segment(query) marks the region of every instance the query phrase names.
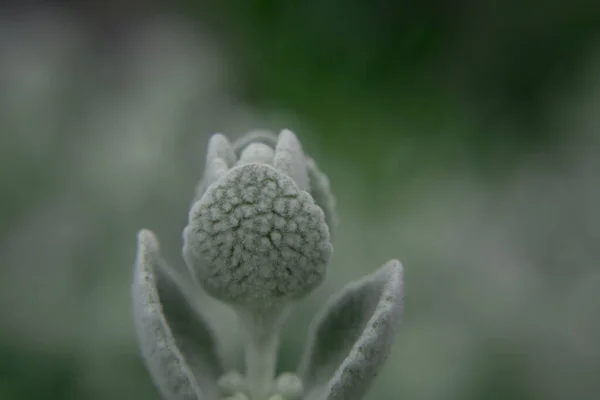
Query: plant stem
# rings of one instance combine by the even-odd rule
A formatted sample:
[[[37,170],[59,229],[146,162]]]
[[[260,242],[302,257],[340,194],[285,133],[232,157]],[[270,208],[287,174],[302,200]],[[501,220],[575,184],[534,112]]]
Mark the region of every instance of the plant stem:
[[[247,339],[245,355],[246,373],[246,381],[249,394],[251,400],[265,400],[270,392],[275,377],[277,353],[279,344],[279,330],[287,314],[286,308],[272,309],[270,313],[259,314],[237,311],[240,317],[247,334]]]
[[[247,383],[251,400],[263,400],[267,398],[275,376],[276,360],[279,339],[276,333],[264,338],[250,338],[247,344],[245,355]]]

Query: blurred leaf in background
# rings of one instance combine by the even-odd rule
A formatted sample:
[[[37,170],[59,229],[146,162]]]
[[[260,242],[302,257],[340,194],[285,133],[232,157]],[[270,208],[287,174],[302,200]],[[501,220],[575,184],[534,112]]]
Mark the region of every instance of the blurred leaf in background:
[[[98,3],[67,1],[14,2],[0,7],[0,399],[159,399],[138,354],[131,323],[129,289],[137,229],[149,228],[158,233],[166,256],[181,269],[181,234],[210,133],[222,132],[235,136],[254,128],[293,129],[330,178],[337,197],[341,222],[332,268],[327,284],[297,308],[285,331],[279,369],[295,368],[308,322],[317,306],[335,289],[396,256],[406,267],[406,316],[390,361],[370,392],[370,399],[591,399],[599,396],[600,278],[598,245],[600,238],[600,158],[600,4],[590,0],[534,2],[444,1],[211,1],[143,2],[130,0]],[[237,341],[229,310],[201,296],[197,299],[229,343]],[[239,363],[238,346],[221,349],[229,363]]]

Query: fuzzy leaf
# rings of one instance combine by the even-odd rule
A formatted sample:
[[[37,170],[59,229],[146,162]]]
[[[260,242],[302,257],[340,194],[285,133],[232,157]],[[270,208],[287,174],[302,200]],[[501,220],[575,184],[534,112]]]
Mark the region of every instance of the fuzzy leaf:
[[[236,157],[232,146],[228,139],[224,135],[220,133],[214,133],[209,140],[207,152],[207,156],[206,160],[209,161],[215,158],[219,158],[223,160],[229,168],[236,162]]]
[[[209,139],[204,169],[202,177],[196,186],[195,195],[192,204],[199,200],[208,187],[226,173],[228,169],[234,165],[236,161],[236,157],[232,145],[226,137],[220,133],[215,133]]]
[[[232,144],[235,156],[240,157],[242,152],[246,147],[252,143],[261,143],[266,145],[274,149],[276,145],[278,138],[275,134],[269,131],[263,130],[256,130],[247,133],[235,140]]]
[[[138,251],[134,271],[132,290],[133,314],[138,340],[143,357],[155,383],[167,400],[214,400],[218,398],[218,389],[216,381],[223,371],[219,357],[216,352],[216,341],[211,329],[189,301],[178,278],[161,257],[158,242],[154,234],[146,229],[138,233]]]
[[[224,175],[227,171],[235,162],[235,155],[232,146],[226,137],[219,133],[212,135],[209,141],[204,174],[205,183],[204,184],[208,186]]]
[[[321,312],[316,316],[311,325],[304,355],[297,373],[303,380],[306,391],[306,399],[317,400],[357,400],[363,397],[388,356],[400,321],[403,305],[403,268],[399,261],[391,260],[376,272],[348,285],[326,303]]]
[[[307,170],[306,159],[300,143],[295,134],[289,130],[283,129],[279,135],[275,150],[273,162],[274,167],[292,178],[301,190],[309,191],[309,179]]]
[[[324,212],[326,222],[329,228],[331,242],[333,243],[336,230],[338,223],[338,218],[336,214],[336,200],[330,187],[329,179],[327,177],[319,168],[314,160],[310,157],[306,157],[306,161],[309,180],[310,192],[315,202]]]
[[[239,159],[236,164],[236,166],[242,165],[250,163],[259,163],[272,165],[274,156],[274,149],[265,144],[258,142],[256,143],[252,143],[245,147],[241,154]]]

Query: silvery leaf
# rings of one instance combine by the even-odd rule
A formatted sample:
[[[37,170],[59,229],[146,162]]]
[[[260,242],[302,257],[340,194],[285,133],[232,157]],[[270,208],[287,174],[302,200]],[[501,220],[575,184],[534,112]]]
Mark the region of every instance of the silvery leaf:
[[[225,137],[221,134],[214,134],[209,141],[205,170],[202,177],[196,186],[192,205],[202,197],[208,187],[212,183],[225,172],[224,167],[228,169],[238,162],[244,150],[251,144],[262,144],[274,149],[277,142],[277,136],[269,131],[256,130],[245,134],[232,143]],[[206,178],[208,174],[211,178]]]
[[[307,169],[309,180],[309,184],[310,192],[315,202],[325,213],[325,219],[330,231],[330,240],[333,242],[338,223],[338,219],[336,213],[336,200],[330,187],[329,179],[327,177],[319,168],[314,160],[310,157],[306,157]]]
[[[297,373],[303,380],[306,391],[306,399],[315,400],[357,400],[363,397],[388,356],[400,321],[403,305],[403,268],[399,261],[391,260],[374,273],[348,285],[326,303],[321,312],[315,318],[311,325],[304,355]]]
[[[209,162],[214,159],[219,158],[225,162],[226,166],[230,167],[235,163],[236,157],[232,145],[229,141],[223,134],[219,133],[215,133],[209,139],[207,151],[206,162]]]
[[[256,130],[247,133],[235,140],[232,144],[235,156],[240,157],[242,152],[246,147],[252,143],[261,143],[266,145],[274,149],[276,145],[278,137],[273,133],[269,131],[265,130]]]
[[[166,400],[214,400],[218,398],[218,390],[216,381],[223,371],[219,357],[216,352],[216,341],[211,329],[193,306],[184,292],[178,278],[161,257],[158,242],[154,234],[146,229],[138,233],[138,248],[132,288],[133,316],[141,352],[154,381]]]
[[[256,143],[252,143],[245,147],[241,154],[239,159],[236,164],[236,166],[242,165],[250,163],[258,163],[272,165],[273,163],[274,153],[274,149],[263,143],[258,142]]]
[[[306,162],[306,158],[302,149],[300,142],[294,133],[284,128],[279,135],[275,149],[275,153],[273,162],[273,166],[293,179],[300,189],[307,191],[309,190],[309,180]]]
[[[211,137],[208,144],[207,155],[205,166],[204,177],[208,186],[223,175],[235,162],[235,155],[231,144],[225,136],[219,133],[215,133]]]
[[[215,133],[210,138],[208,144],[207,153],[203,175],[196,187],[194,202],[200,198],[208,186],[226,173],[229,168],[235,164],[236,158],[232,145],[226,137],[220,133]]]

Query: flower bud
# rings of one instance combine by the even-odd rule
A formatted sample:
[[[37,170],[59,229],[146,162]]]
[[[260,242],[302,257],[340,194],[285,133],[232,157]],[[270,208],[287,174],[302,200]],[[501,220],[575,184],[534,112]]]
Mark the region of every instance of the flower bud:
[[[302,297],[317,287],[325,279],[326,267],[332,254],[332,246],[324,213],[308,192],[300,189],[294,179],[272,166],[255,162],[235,166],[209,187],[190,212],[188,225],[184,231],[184,257],[199,283],[213,296],[226,302],[252,310],[264,310],[284,301]],[[288,170],[298,172],[297,164]]]

